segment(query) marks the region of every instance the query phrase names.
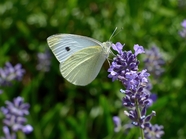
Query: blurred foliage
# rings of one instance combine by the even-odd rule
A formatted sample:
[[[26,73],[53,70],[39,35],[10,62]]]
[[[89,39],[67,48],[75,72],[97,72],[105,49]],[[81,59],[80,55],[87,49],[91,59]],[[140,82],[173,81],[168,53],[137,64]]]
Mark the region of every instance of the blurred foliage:
[[[124,109],[121,105],[122,94],[118,93],[122,85],[118,82],[113,82],[107,78],[108,75],[107,70],[109,65],[105,63],[98,77],[92,83],[87,86],[83,87],[74,86],[63,79],[59,71],[59,63],[52,54],[52,63],[50,71],[46,73],[40,72],[36,70],[37,60],[37,53],[42,52],[48,49],[46,38],[51,35],[61,33],[70,33],[83,35],[92,37],[101,41],[107,41],[116,27],[124,29],[112,39],[112,42],[118,42],[125,43],[125,50],[133,50],[133,45],[138,44],[147,48],[153,45],[158,46],[162,52],[165,60],[166,60],[165,71],[159,82],[153,82],[153,92],[158,93],[158,101],[149,109],[156,111],[157,116],[153,118],[152,123],[156,123],[164,126],[165,132],[164,139],[186,139],[186,124],[184,121],[186,114],[186,71],[186,39],[180,37],[178,33],[182,28],[180,24],[186,17],[186,4],[180,0],[169,0],[165,1],[159,0],[120,0],[116,1],[94,0],[95,1],[88,0],[84,1],[76,0],[63,0],[59,1],[55,0],[47,0],[43,1],[33,0],[1,0],[0,5],[0,67],[4,66],[5,62],[9,61],[14,65],[21,62],[26,72],[22,82],[15,83],[10,87],[1,88],[4,92],[0,98],[0,106],[4,106],[5,100],[11,100],[17,96],[22,96],[31,106],[28,118],[28,123],[34,127],[34,131],[26,137],[20,133],[18,139],[28,138],[33,139],[105,139],[138,138],[138,130],[134,129],[127,135],[121,133],[117,134],[113,132],[114,126],[112,120],[112,116],[119,114],[127,122],[126,116],[122,113]],[[144,63],[140,63],[141,69]]]

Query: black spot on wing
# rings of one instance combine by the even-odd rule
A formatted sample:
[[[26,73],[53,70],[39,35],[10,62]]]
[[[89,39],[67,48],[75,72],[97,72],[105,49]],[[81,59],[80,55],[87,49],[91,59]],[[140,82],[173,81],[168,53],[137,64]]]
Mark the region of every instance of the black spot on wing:
[[[66,51],[70,51],[70,47],[65,47]]]

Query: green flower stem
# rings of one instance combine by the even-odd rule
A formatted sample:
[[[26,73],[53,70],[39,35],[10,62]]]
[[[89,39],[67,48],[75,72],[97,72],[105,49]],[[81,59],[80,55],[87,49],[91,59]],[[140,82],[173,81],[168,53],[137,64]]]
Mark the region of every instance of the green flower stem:
[[[139,106],[137,100],[136,103],[136,107],[138,116],[141,117],[141,114]],[[141,127],[140,130],[141,139],[145,139],[143,129]]]

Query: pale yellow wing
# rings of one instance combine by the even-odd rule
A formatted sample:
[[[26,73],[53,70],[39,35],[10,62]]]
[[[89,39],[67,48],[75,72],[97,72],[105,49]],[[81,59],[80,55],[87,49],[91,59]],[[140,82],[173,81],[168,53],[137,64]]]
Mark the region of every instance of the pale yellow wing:
[[[104,54],[103,50],[101,46],[91,46],[87,48],[85,48],[75,53],[68,58],[62,63],[60,63],[60,69],[62,76],[66,79],[71,83],[75,85],[85,86],[86,85],[90,83],[95,79],[99,72],[106,58]]]

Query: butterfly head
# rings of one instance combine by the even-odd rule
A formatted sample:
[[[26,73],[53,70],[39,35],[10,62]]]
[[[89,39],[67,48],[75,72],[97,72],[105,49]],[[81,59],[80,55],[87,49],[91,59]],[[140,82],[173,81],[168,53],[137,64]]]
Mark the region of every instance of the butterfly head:
[[[112,42],[108,41],[107,42],[103,42],[103,51],[106,58],[108,58],[110,53],[111,53],[111,49],[110,51],[112,44]]]
[[[114,36],[116,36],[118,33],[121,32],[122,29],[118,33],[115,32],[117,31],[117,26],[110,37],[110,36],[109,41],[106,42],[103,42],[103,51],[106,58],[108,59],[110,53],[112,53],[114,55],[114,53],[111,51],[111,47],[112,47],[112,42],[110,41]],[[116,34],[115,33],[116,33]]]

